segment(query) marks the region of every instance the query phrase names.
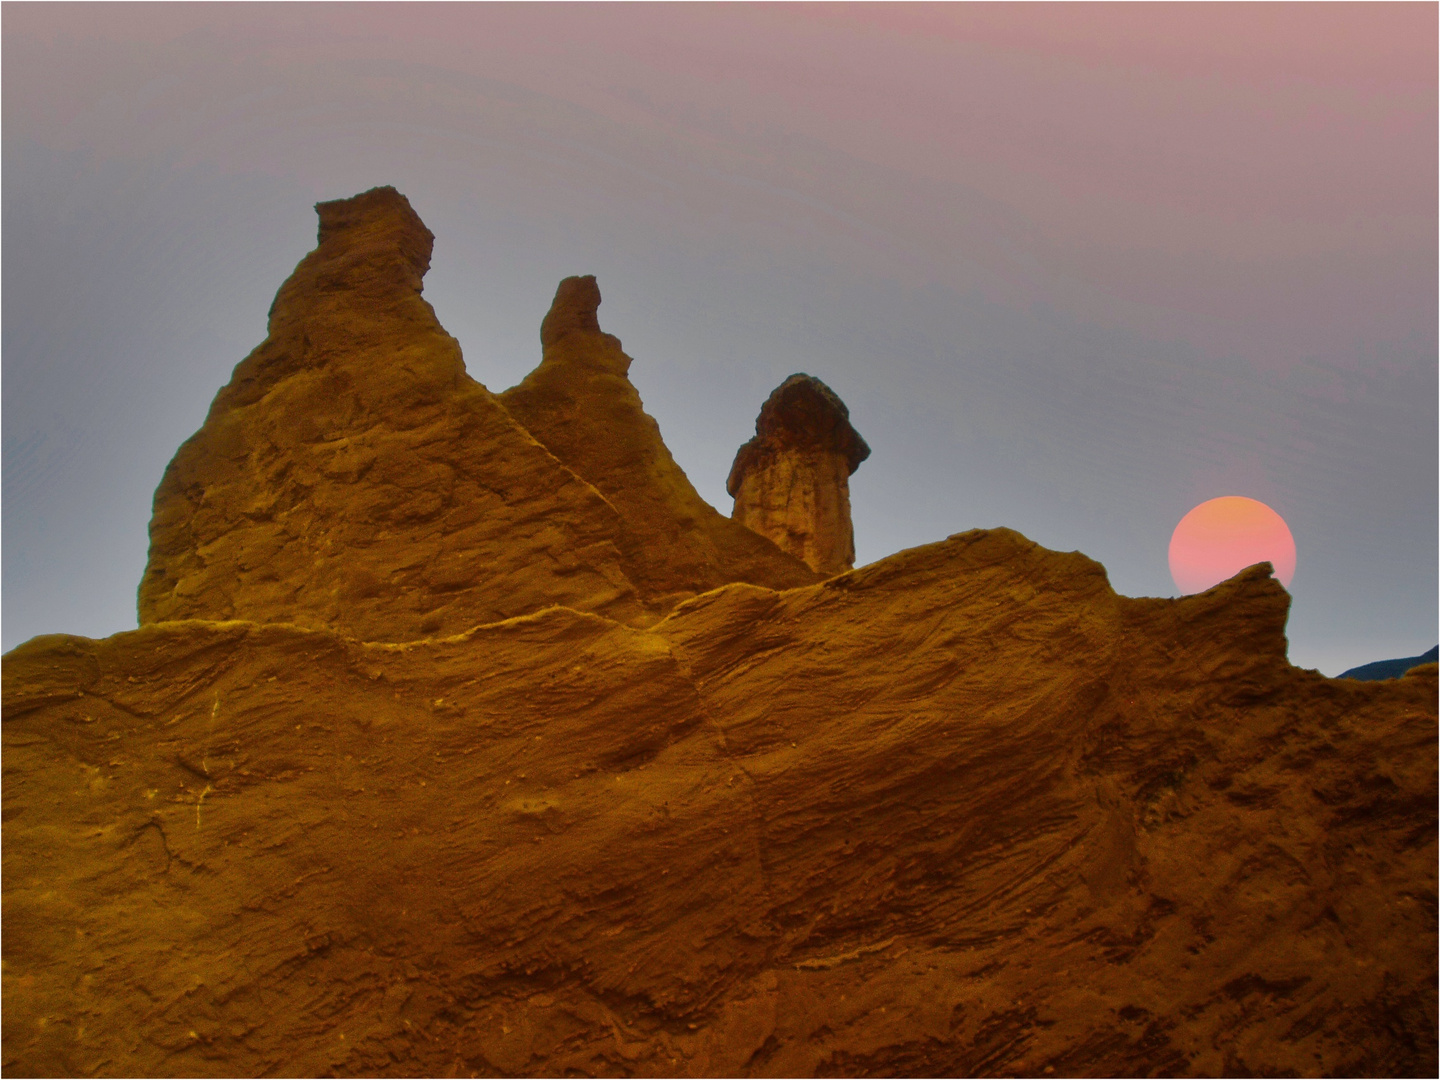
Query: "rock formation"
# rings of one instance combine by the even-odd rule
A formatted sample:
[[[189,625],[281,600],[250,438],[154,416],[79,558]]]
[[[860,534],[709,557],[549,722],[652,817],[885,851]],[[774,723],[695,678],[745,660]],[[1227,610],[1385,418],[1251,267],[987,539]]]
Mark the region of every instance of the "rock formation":
[[[803,560],[812,570],[827,576],[853,568],[855,555],[848,480],[871,450],[849,422],[848,409],[827,385],[813,377],[797,373],[784,381],[763,404],[756,425],[756,436],[739,448],[727,481],[727,490],[734,499],[733,519],[773,541],[777,546]]]
[[[1382,683],[1327,679],[1285,661],[1288,596],[1262,564],[1203,594],[1175,600],[1125,599],[1084,555],[1049,552],[1007,529],[967,532],[822,581],[760,538],[700,512],[628,385],[618,344],[597,330],[593,281],[568,278],[545,325],[542,369],[499,400],[470,379],[417,291],[430,239],[400,196],[384,190],[322,207],[321,243],[278,296],[268,341],[244,363],[162,481],[139,629],[103,640],[40,636],[4,657],[3,1000],[0,1063],[7,1075],[1432,1075],[1436,1069],[1436,665]],[[675,597],[729,573],[772,577]]]
[[[187,618],[254,620],[330,628],[367,640],[405,640],[443,634],[561,604],[639,625],[662,615],[677,599],[735,580],[784,589],[816,580],[805,566],[702,504],[666,450],[623,372],[629,363],[615,339],[598,331],[593,278],[589,312],[561,306],[544,323],[545,360],[511,404],[554,405],[554,413],[531,432],[484,387],[466,374],[458,343],[442,329],[420,291],[434,239],[404,198],[390,187],[319,206],[319,242],[280,290],[271,309],[268,338],[237,367],[197,433],[180,448],[155,494],[150,557],[139,592],[140,624]],[[620,483],[603,492],[586,480],[613,467]],[[611,418],[610,438],[595,435],[600,417]],[[674,507],[685,514],[680,531],[664,513]],[[628,488],[617,510],[615,487]],[[575,294],[567,283],[556,300]]]
[[[601,332],[596,315],[601,296],[593,276],[564,279],[541,326],[543,361],[525,380],[499,396],[506,410],[567,467],[595,488],[614,506],[628,527],[622,544],[631,578],[646,597],[681,597],[737,580],[779,588],[813,583],[817,578],[799,560],[781,556],[774,545],[721,514],[702,500],[665,447],[657,423],[644,412],[639,395],[626,376],[631,362],[615,337]]]

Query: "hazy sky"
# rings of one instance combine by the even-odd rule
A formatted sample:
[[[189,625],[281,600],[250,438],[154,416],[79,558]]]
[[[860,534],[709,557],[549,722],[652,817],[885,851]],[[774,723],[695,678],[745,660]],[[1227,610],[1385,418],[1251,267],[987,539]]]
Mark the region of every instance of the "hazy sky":
[[[766,394],[793,371],[818,375],[840,394],[874,453],[851,480],[859,563],[972,527],[1013,526],[1044,545],[1097,557],[1124,594],[1174,596],[1165,556],[1174,524],[1201,500],[1239,494],[1267,502],[1289,522],[1299,551],[1289,631],[1292,661],[1326,671],[1422,651],[1437,641],[1437,8],[1435,4],[473,5],[3,4],[3,647],[56,630],[98,636],[132,627],[152,492],[177,445],[196,429],[231,368],[262,339],[273,293],[315,241],[314,203],[390,183],[403,191],[438,238],[425,292],[478,380],[499,392],[539,362],[538,326],[560,277],[596,273],[604,298],[599,318],[636,360],[630,374],[677,459],[705,498],[728,514],[724,477]]]

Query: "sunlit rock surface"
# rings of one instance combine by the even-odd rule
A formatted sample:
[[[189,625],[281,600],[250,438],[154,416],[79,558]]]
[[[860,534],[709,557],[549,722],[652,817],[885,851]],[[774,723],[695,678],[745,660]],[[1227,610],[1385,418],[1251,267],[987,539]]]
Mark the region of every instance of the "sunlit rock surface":
[[[816,580],[804,565],[704,505],[670,457],[623,372],[630,361],[594,321],[598,290],[572,310],[564,302],[571,278],[543,329],[544,362],[509,399],[539,412],[532,432],[465,370],[459,346],[441,327],[420,291],[434,239],[402,195],[381,187],[348,200],[320,204],[319,243],[281,288],[271,309],[269,335],[218,394],[202,428],[179,449],[155,494],[150,556],[138,598],[141,624],[185,618],[258,620],[332,629],[369,640],[404,640],[444,634],[560,604],[638,625],[654,620],[684,597],[734,580],[784,588]]]
[[[799,373],[786,379],[763,404],[756,425],[757,434],[738,450],[727,481],[727,490],[734,499],[733,519],[772,541],[826,576],[853,568],[855,555],[848,479],[870,453],[869,447],[850,424],[848,409],[827,385],[813,377]]]
[[[502,403],[471,380],[417,290],[430,239],[400,196],[383,190],[323,207],[321,244],[277,298],[271,337],[241,368],[161,483],[141,629],[99,641],[59,635],[32,639],[3,659],[3,1068],[7,1075],[1433,1075],[1436,1069],[1436,666],[1385,683],[1327,679],[1285,661],[1286,594],[1262,564],[1198,596],[1163,601],[1116,596],[1097,562],[1041,548],[1008,529],[966,532],[818,582],[800,562],[699,512],[628,384],[620,345],[597,330],[594,282],[568,278],[544,327],[545,362]],[[754,575],[703,591],[704,573]]]

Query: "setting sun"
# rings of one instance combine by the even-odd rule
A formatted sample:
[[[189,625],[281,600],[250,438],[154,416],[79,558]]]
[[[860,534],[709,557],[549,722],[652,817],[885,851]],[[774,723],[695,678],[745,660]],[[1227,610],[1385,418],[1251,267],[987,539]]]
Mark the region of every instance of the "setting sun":
[[[1175,528],[1169,547],[1169,563],[1173,579],[1183,594],[1202,592],[1254,564],[1268,560],[1273,566],[1276,578],[1288,588],[1296,567],[1296,549],[1293,537],[1283,518],[1266,504],[1246,497],[1226,496],[1205,501],[1186,514]]]

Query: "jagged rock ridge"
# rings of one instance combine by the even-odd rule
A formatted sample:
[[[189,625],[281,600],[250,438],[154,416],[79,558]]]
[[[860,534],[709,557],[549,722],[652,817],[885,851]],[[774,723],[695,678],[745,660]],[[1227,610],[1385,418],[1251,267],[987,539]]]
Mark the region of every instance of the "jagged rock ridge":
[[[560,304],[541,328],[546,360],[508,399],[517,412],[528,406],[537,431],[529,430],[488,390],[466,374],[458,344],[442,329],[420,291],[434,239],[402,195],[380,187],[351,199],[319,204],[319,243],[275,296],[267,339],[238,366],[198,432],[181,447],[156,492],[148,563],[138,598],[141,624],[182,618],[247,619],[331,628],[368,640],[406,640],[452,633],[557,603],[639,625],[656,619],[681,598],[733,580],[784,588],[816,580],[806,566],[706,507],[670,457],[625,374],[629,359],[595,321],[596,289],[587,312]],[[604,439],[594,435],[600,417],[611,421]]]
[[[322,207],[321,243],[278,296],[268,342],[246,361],[161,483],[142,628],[103,640],[38,637],[4,657],[3,1070],[12,1075],[850,1075],[1433,1075],[1436,1063],[1436,665],[1386,683],[1329,680],[1285,662],[1287,595],[1262,564],[1197,597],[1141,601],[1117,596],[1092,560],[1045,550],[1008,530],[972,531],[798,588],[735,581],[682,601],[652,590],[744,554],[770,573],[815,575],[762,540],[694,513],[622,380],[628,359],[597,328],[592,282],[568,279],[544,328],[545,367],[503,403],[469,379],[418,293],[429,237],[397,194],[383,190]],[[541,427],[546,408],[570,410],[579,434],[553,452],[515,414]],[[529,606],[522,614],[415,641],[430,603],[447,628],[486,610]],[[468,554],[481,564],[451,589],[435,581],[436,552]],[[368,568],[379,583],[334,600],[350,568]],[[625,454],[592,456],[609,416]],[[666,565],[647,577],[631,565],[637,543]]]

